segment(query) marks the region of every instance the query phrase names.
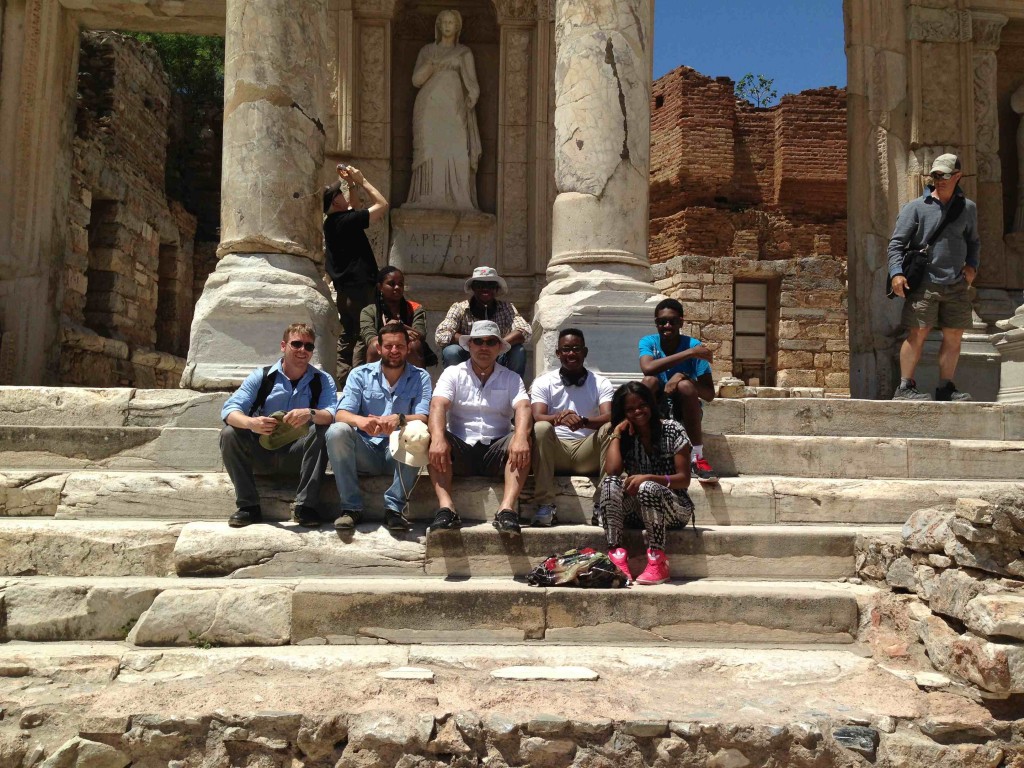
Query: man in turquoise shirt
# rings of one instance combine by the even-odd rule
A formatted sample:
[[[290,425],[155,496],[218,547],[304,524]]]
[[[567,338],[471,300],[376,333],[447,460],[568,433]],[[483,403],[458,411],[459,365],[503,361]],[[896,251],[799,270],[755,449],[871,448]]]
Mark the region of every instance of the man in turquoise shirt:
[[[378,332],[381,355],[380,361],[357,367],[349,374],[337,410],[337,422],[327,431],[327,449],[339,494],[341,513],[335,521],[335,528],[342,531],[354,529],[363,513],[363,502],[358,483],[358,474],[381,475],[393,473],[393,482],[384,495],[385,509],[385,526],[392,531],[405,531],[410,526],[403,514],[408,502],[408,495],[417,477],[418,468],[395,461],[389,450],[389,435],[414,420],[426,423],[432,391],[429,375],[423,370],[407,362],[409,338],[406,328],[400,323],[389,323]]]
[[[712,351],[698,340],[680,333],[684,315],[683,308],[679,301],[670,298],[659,302],[655,309],[655,322],[658,332],[641,338],[639,342],[640,367],[644,376],[643,383],[654,392],[659,401],[666,397],[671,404],[673,418],[682,422],[692,445],[691,474],[704,484],[718,483],[717,477],[703,453],[702,420],[702,400],[710,402],[715,398],[715,392],[711,370]]]

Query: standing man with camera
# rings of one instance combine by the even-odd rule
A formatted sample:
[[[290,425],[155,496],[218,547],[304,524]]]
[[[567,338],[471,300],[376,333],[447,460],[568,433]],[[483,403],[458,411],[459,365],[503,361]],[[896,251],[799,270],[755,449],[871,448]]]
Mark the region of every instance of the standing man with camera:
[[[888,272],[893,293],[905,299],[901,323],[909,330],[900,350],[901,380],[892,400],[929,400],[928,394],[918,391],[914,377],[929,331],[936,326],[942,329],[942,339],[938,356],[939,384],[935,392],[935,401],[963,401],[971,399],[970,395],[957,390],[953,380],[960,354],[963,331],[973,326],[970,288],[977,274],[980,262],[980,240],[978,232],[976,203],[966,198],[958,183],[962,177],[961,162],[955,154],[942,154],[933,162],[924,196],[908,203],[901,209],[888,248]],[[904,253],[908,250],[922,250],[929,242],[927,270],[922,283],[912,291],[903,270]],[[929,241],[941,225],[943,229],[934,242]]]
[[[338,364],[339,380],[343,380],[351,368],[353,350],[358,336],[359,314],[363,307],[372,302],[378,267],[365,231],[369,226],[382,220],[388,211],[389,203],[357,168],[342,163],[337,166],[339,181],[326,188],[323,194],[323,209],[325,216],[323,226],[326,248],[326,270],[335,288],[340,319],[343,327],[338,350]],[[360,209],[358,189],[364,191],[372,201],[369,207]]]

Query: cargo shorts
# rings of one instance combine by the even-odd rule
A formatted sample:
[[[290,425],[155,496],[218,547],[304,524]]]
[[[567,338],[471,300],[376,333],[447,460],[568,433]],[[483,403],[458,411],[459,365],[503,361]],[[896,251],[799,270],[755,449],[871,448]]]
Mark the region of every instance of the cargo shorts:
[[[935,284],[926,278],[922,285],[908,295],[905,301],[902,313],[902,324],[907,328],[922,328],[971,329],[973,325],[972,319],[971,288],[965,280],[949,285]]]

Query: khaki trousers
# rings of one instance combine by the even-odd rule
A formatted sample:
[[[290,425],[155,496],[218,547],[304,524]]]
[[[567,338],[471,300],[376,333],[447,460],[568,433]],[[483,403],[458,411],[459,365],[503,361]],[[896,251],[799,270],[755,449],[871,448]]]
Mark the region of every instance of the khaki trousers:
[[[553,423],[538,420],[534,424],[534,441],[532,459],[532,469],[535,481],[534,501],[539,506],[554,504],[556,492],[555,474],[572,475],[602,475],[609,430],[608,423],[587,437],[570,440],[558,439]]]

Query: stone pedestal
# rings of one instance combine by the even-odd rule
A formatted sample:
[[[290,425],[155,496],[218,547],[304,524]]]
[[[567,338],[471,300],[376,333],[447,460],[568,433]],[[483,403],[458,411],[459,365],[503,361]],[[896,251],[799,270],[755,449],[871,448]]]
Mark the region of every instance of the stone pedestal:
[[[997,402],[1024,402],[1024,303],[1017,308],[1013,316],[995,324],[1003,331],[992,336],[991,340],[1001,357],[999,386]]]
[[[223,257],[209,278],[202,296],[195,309],[189,354],[182,380],[182,387],[193,389],[217,389],[237,386],[255,367],[270,364],[280,356],[279,342],[286,327],[295,321],[312,324],[317,334],[312,364],[332,372],[335,360],[338,319],[336,307],[316,267],[309,259],[283,254],[248,254]]]
[[[400,208],[391,213],[391,247],[388,263],[398,267],[408,274],[441,274],[467,277],[477,265],[493,265],[495,246],[496,216],[478,211],[455,211]]]
[[[309,321],[317,331],[316,362],[333,371],[339,319],[317,265],[323,262],[320,172],[325,150],[324,120],[327,111],[326,60],[327,0],[226,0],[225,93],[220,262],[208,280],[195,312],[182,387],[219,388],[235,386],[255,367],[276,359],[283,330],[292,322]]]
[[[995,402],[999,391],[1001,352],[993,343],[993,337],[985,333],[967,331],[963,337],[961,352],[954,379],[958,389],[971,394],[975,401]],[[941,341],[941,331],[935,330],[929,335],[919,364],[915,372],[918,389],[932,396],[938,384],[938,352]]]
[[[584,331],[590,351],[588,365],[617,381],[638,377],[637,339],[653,330],[653,306],[658,298],[647,257],[650,112],[650,32],[652,10],[649,0],[563,0],[556,5],[555,153],[557,197],[553,206],[552,257],[547,270],[547,283],[535,307],[535,371],[539,373],[556,365],[553,355],[559,328],[577,327]]]

